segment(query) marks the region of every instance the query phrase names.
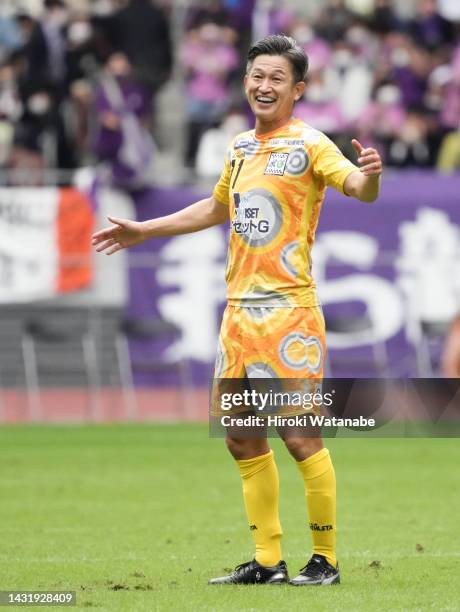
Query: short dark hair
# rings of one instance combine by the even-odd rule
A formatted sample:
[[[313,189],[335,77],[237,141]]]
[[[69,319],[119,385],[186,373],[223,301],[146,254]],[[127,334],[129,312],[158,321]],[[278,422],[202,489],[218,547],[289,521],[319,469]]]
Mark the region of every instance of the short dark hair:
[[[298,44],[296,40],[291,37],[280,34],[265,37],[254,44],[249,50],[247,58],[247,71],[249,71],[252,63],[257,56],[262,55],[279,55],[287,58],[292,66],[295,82],[305,81],[308,68],[308,57],[302,47]]]

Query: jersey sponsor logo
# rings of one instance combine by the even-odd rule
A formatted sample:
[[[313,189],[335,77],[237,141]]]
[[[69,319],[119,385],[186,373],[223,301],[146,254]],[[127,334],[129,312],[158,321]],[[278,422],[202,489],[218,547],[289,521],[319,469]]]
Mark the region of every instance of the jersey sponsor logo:
[[[240,208],[241,198],[239,192],[233,193],[235,208],[235,220],[233,220],[232,225],[236,234],[247,234],[257,230],[259,233],[266,234],[270,228],[267,219],[259,219],[260,207],[244,205]],[[246,204],[244,200],[242,204]]]
[[[266,190],[257,188],[248,192],[241,196],[239,193],[234,193],[234,200],[235,206],[234,217],[232,221],[232,227],[235,233],[241,236],[244,241],[251,246],[256,247],[264,246],[272,241],[276,236],[280,230],[282,223],[282,212],[280,204],[272,194]]]
[[[273,146],[304,146],[306,141],[302,139],[288,138],[273,138],[269,140],[268,145]]]
[[[264,173],[266,175],[277,175],[281,176],[285,174],[284,173],[288,159],[289,153],[271,153],[266,167]]]
[[[268,221],[264,219],[257,220],[256,216],[254,221],[252,217],[250,221],[235,221],[232,223],[235,233],[240,234],[247,234],[256,231],[262,234],[267,234],[270,228]],[[258,213],[258,209],[250,209],[245,211],[246,214],[249,213],[257,215]]]

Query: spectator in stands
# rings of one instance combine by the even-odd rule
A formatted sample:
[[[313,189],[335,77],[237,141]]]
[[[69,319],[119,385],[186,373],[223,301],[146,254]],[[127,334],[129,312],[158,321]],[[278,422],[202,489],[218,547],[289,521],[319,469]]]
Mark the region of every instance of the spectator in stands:
[[[154,96],[170,77],[172,66],[172,51],[169,24],[164,12],[153,4],[151,0],[129,0],[126,7],[122,9],[114,15],[113,25],[114,47],[124,53],[131,63],[134,76]]]
[[[66,70],[65,55],[66,51],[65,30],[67,15],[65,4],[60,0],[45,0],[43,17],[40,21],[34,19],[29,15],[20,12],[17,18],[23,37],[23,46],[18,50],[21,67],[18,80],[21,95],[26,111],[21,120],[23,125],[20,131],[29,133],[26,142],[34,142],[34,150],[38,146],[44,156],[45,163],[51,167],[70,168],[74,166],[73,146],[67,138],[64,121],[62,104],[65,98],[65,86]]]
[[[13,61],[7,60],[0,65],[0,117],[12,123],[16,122],[20,117],[22,113],[22,104],[18,88],[16,77],[15,65]]]
[[[371,95],[373,74],[370,67],[365,58],[361,56],[358,48],[346,40],[335,43],[331,60],[325,71],[325,79],[328,84],[329,89],[335,92],[335,98],[340,108],[341,113],[348,123],[356,119],[368,103]]]
[[[218,178],[222,169],[222,161],[228,148],[228,144],[236,135],[249,129],[248,121],[244,113],[236,109],[230,111],[223,120],[220,126],[206,130],[201,139],[199,145],[196,158],[196,171],[198,176],[202,178]]]
[[[417,44],[431,51],[435,50],[451,42],[453,33],[452,24],[438,13],[437,0],[418,0],[417,13],[410,25],[410,31]]]
[[[21,65],[21,69],[18,75],[18,81],[22,96],[25,97],[32,91],[42,87],[46,87],[49,83],[48,68],[48,49],[44,33],[40,23],[27,13],[21,12],[17,14],[16,20],[21,34],[22,44],[18,51],[17,57],[22,59]]]
[[[311,79],[312,71],[315,75],[320,71],[324,70],[331,61],[332,51],[332,45],[317,35],[311,24],[307,19],[298,16],[290,23],[289,33],[304,49],[309,59],[309,73]]]
[[[65,28],[67,24],[68,15],[65,3],[61,0],[44,0],[44,4],[45,10],[41,22],[41,26],[45,39],[47,50],[47,69],[48,79],[53,85],[59,98],[62,93],[62,89],[66,75],[66,51]]]
[[[381,151],[388,157],[392,145],[399,135],[406,120],[406,111],[401,100],[401,92],[396,84],[390,82],[386,83],[382,83],[375,91],[372,99],[357,119],[355,123],[357,138],[367,146],[377,147]]]
[[[14,126],[22,114],[22,106],[17,85],[15,78],[14,63],[6,61],[0,67],[0,166],[4,166],[9,158],[13,142],[14,132]]]
[[[110,56],[106,64],[95,98],[98,126],[95,144],[95,151],[101,161],[105,162],[109,173],[109,179],[112,185],[129,191],[146,188],[152,184],[153,142],[148,129],[151,111],[150,96],[144,86],[133,77],[131,64],[124,53],[116,52]]]
[[[230,28],[230,32],[226,34],[235,39],[235,45],[240,56],[244,56],[247,49],[250,45],[252,36],[253,15],[256,5],[256,0],[193,0],[187,10],[185,22],[185,27],[186,31],[197,30],[203,25],[207,23],[213,23],[225,29]],[[245,68],[242,61],[239,66],[240,70],[236,80],[243,77]]]
[[[238,33],[238,40],[237,42],[239,53],[244,55],[245,51],[250,46],[252,31],[252,18],[256,5],[256,0],[224,0],[224,5],[227,9],[229,13],[229,23],[234,30]]]
[[[46,154],[46,142],[44,126],[40,125],[40,122],[36,120],[31,111],[27,109],[24,114],[21,121],[15,124],[14,136],[6,166],[8,170],[8,182],[12,185],[25,186],[35,186],[41,184],[43,179],[43,171],[47,165]],[[44,104],[46,104],[46,99],[44,96],[38,103],[43,107],[39,110],[44,110]],[[32,112],[34,109],[34,103],[32,103]]]
[[[404,123],[401,128],[399,133],[392,143],[388,153],[388,161],[389,165],[401,167],[413,166],[424,167],[429,166],[432,160],[432,151],[430,146],[430,142],[433,136],[433,116],[422,106],[408,109]]]
[[[94,34],[94,30],[89,14],[79,12],[70,17],[66,31],[65,46],[66,87],[68,87],[75,81],[88,78],[97,68],[96,57],[97,53],[95,43]]]
[[[430,71],[431,65],[429,53],[424,49],[416,45],[407,35],[401,34],[394,34],[386,37],[390,47],[391,77],[401,90],[403,103],[407,107],[422,105],[426,89],[427,81]]]
[[[368,24],[371,30],[379,34],[388,34],[389,32],[401,29],[402,25],[400,20],[397,15],[394,8],[394,4],[392,0],[375,0],[375,6],[374,10],[368,19]]]
[[[97,57],[98,53],[96,44],[94,28],[89,15],[80,12],[71,16],[66,33],[66,97],[64,113],[66,120],[65,128],[68,135],[74,144],[75,158],[79,165],[91,163],[90,154],[91,149],[90,138],[90,113],[91,109],[93,80],[98,69]]]
[[[348,9],[344,0],[328,0],[327,4],[321,11],[316,23],[316,29],[319,35],[326,40],[333,43],[344,39],[346,30],[350,27],[354,19],[353,13]]]
[[[297,106],[297,116],[322,128],[342,145],[350,128],[358,129],[360,137],[369,144],[377,142],[387,152],[386,162],[397,166],[430,166],[436,164],[442,171],[451,172],[460,167],[460,47],[458,40],[459,0],[417,0],[411,19],[405,21],[396,13],[394,0],[357,1],[329,0],[324,2],[316,22],[294,14],[288,0],[279,0],[276,5],[259,3],[254,15],[255,0],[194,0],[186,17],[186,32],[181,55],[186,81],[186,109],[188,125],[187,164],[193,166],[196,149],[202,132],[221,123],[229,108],[241,102],[232,92],[232,81],[241,65],[237,50],[249,33],[251,23],[270,32],[287,31],[303,45],[311,61],[310,84],[306,96]],[[37,18],[18,8],[14,20],[8,11],[0,11],[0,159],[4,160],[9,148],[14,127],[14,151],[30,152],[48,166],[73,167],[81,163],[91,163],[90,108],[94,86],[103,65],[114,51],[122,51],[130,60],[132,71],[129,79],[143,90],[141,97],[151,99],[171,73],[172,56],[167,11],[172,5],[170,0],[162,0],[160,9],[153,0],[95,0],[87,4],[90,15],[67,0],[36,0],[44,9]]]
[[[114,15],[117,11],[116,3],[112,0],[94,0],[91,6],[91,22],[93,33],[93,41],[95,50],[95,54],[98,64],[104,64],[110,54],[114,51],[116,40],[114,20]]]
[[[313,72],[309,80],[309,84],[301,101],[297,103],[295,110],[295,116],[308,124],[314,125],[316,129],[323,131],[330,137],[336,139],[340,133],[346,130],[347,124],[335,95],[325,84],[323,71],[319,71]]]
[[[91,134],[92,87],[90,82],[84,79],[77,79],[70,83],[68,104],[70,117],[66,126],[67,131],[75,146],[75,155],[79,165],[91,165],[92,161]]]
[[[185,27],[186,31],[195,30],[199,28],[206,23],[214,23],[222,27],[229,25],[230,17],[230,13],[224,5],[223,0],[210,0],[206,1],[200,0],[194,0],[188,8],[186,16]]]
[[[4,14],[0,13],[0,62],[6,61],[10,53],[21,46],[21,34],[17,23],[11,14]]]
[[[190,167],[194,167],[196,153],[200,138],[205,130],[220,123],[231,104],[230,85],[232,75],[239,65],[239,59],[235,47],[235,32],[227,27],[223,28],[214,23],[208,22],[203,24],[197,29],[188,32],[181,50],[181,58],[186,76],[186,110],[188,121],[188,138],[186,156],[186,164]]]

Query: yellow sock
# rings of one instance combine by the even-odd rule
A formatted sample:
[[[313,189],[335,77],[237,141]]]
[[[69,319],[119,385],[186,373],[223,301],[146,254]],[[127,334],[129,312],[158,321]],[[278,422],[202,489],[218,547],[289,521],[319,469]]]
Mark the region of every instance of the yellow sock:
[[[304,480],[310,528],[312,533],[313,545],[313,553],[325,556],[330,564],[336,567],[336,478],[329,451],[324,448],[322,450],[302,461],[297,463]]]
[[[279,480],[277,467],[274,459],[273,450],[268,453],[248,460],[237,460],[242,480],[244,501],[249,524],[256,546],[256,553],[255,558],[260,564],[268,567],[276,565],[281,559],[281,548],[280,544],[282,532],[278,514]]]

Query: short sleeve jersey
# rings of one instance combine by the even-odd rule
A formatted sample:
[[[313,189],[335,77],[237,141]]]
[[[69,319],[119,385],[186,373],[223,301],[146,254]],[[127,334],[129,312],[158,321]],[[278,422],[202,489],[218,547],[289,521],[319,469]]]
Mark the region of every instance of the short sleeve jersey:
[[[307,307],[319,305],[311,272],[311,253],[321,208],[327,186],[332,186],[342,193],[345,180],[350,173],[359,169],[343,156],[335,144],[322,133],[294,117],[284,127],[258,137],[253,130],[238,135],[231,143],[220,179],[216,185],[213,194],[216,199],[229,207],[231,223],[226,272],[228,304],[243,306],[294,307]]]

